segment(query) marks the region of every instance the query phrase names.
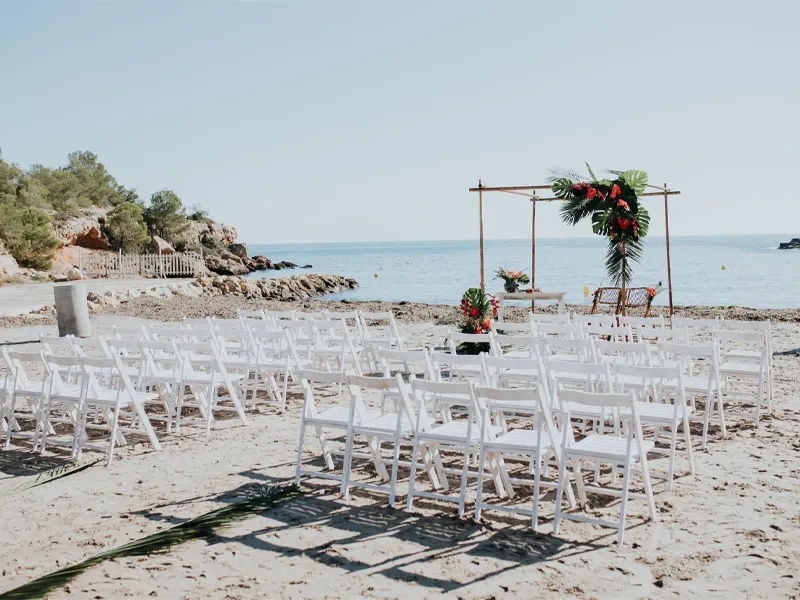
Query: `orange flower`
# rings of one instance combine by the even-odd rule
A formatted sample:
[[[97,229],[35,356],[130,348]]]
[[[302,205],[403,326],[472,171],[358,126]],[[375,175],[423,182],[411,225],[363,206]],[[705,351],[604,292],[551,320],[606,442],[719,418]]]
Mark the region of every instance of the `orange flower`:
[[[487,330],[491,329],[491,320],[490,318],[486,318],[483,322],[483,329]]]
[[[651,298],[656,296],[657,293],[655,289],[653,288],[646,288],[646,290],[650,296]]]
[[[628,203],[621,199],[619,200],[618,201],[617,206],[625,209],[626,210],[630,210]]]
[[[610,195],[611,199],[614,199],[621,194],[621,189],[618,184],[613,184],[612,187]]]

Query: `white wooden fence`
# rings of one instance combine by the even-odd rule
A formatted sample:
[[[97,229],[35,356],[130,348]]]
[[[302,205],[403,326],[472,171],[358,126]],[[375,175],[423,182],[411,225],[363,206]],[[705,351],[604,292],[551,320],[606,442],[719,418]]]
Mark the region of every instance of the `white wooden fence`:
[[[114,255],[107,255],[81,256],[79,260],[79,266],[85,277],[125,278],[154,277],[195,277],[201,275],[205,269],[202,254],[191,252],[188,253],[125,255],[121,253]]]

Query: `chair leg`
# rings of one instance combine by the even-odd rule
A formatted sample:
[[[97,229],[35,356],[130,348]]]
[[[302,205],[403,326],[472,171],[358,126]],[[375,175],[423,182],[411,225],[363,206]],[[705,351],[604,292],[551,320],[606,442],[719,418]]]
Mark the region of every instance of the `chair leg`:
[[[553,523],[553,534],[558,536],[562,509],[564,483],[566,479],[566,468],[567,458],[562,451],[561,460],[559,461],[558,478],[555,502],[555,509]]]
[[[618,528],[618,545],[622,546],[624,540],[625,522],[627,511],[628,492],[631,466],[630,461],[626,461],[624,466],[622,490],[621,493],[620,518]]]
[[[471,448],[469,442],[465,440],[465,447],[463,457],[464,460],[461,475],[458,516],[462,518],[465,511],[466,490],[471,456]]]
[[[394,447],[391,478],[390,483],[389,506],[391,507],[395,504],[397,478],[399,465],[400,445],[400,439],[397,435],[394,440]]]
[[[304,417],[301,417],[298,446],[296,463],[295,478],[295,485],[299,485],[301,474],[302,454],[304,442],[305,430],[306,423]],[[320,428],[317,428],[319,435]],[[324,447],[323,452],[324,454]]]
[[[413,503],[415,481],[417,461],[420,448],[420,441],[415,437],[412,450],[408,494],[406,505],[406,510],[411,511]],[[425,448],[425,452],[427,453],[427,448]]]
[[[672,425],[670,435],[670,454],[668,466],[667,480],[668,482],[668,490],[673,490],[674,471],[676,456],[677,432],[677,423],[673,422]]]
[[[531,526],[534,531],[536,531],[538,524],[538,516],[539,500],[542,466],[542,462],[540,454],[537,454],[534,458],[534,482],[532,498],[532,511]]]
[[[113,458],[113,454],[116,441],[116,436],[118,428],[119,414],[119,410],[114,410],[112,418],[112,425],[110,439],[110,443],[108,455],[107,466],[111,464]]]
[[[482,505],[483,478],[485,467],[485,449],[483,444],[481,443],[479,451],[478,468],[478,476],[476,486],[476,494],[475,513],[474,518],[475,522],[480,522],[480,518]]]
[[[690,474],[695,476],[694,451],[691,436],[691,431],[687,411],[684,410],[683,421],[684,436],[685,440],[687,456],[689,466]]]
[[[349,483],[351,467],[352,454],[353,432],[352,425],[350,425],[347,430],[342,477],[341,489],[341,493],[344,498],[347,499],[349,495]]]

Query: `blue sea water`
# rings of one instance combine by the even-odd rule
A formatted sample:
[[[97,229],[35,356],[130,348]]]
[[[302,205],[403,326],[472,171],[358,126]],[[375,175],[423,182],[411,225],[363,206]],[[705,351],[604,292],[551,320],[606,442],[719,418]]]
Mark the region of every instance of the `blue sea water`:
[[[479,251],[477,241],[421,241],[416,242],[250,245],[250,254],[263,254],[274,260],[313,265],[312,272],[344,275],[359,280],[360,289],[327,297],[331,299],[380,300],[457,304],[466,288],[479,286]],[[674,301],[676,305],[736,305],[757,308],[800,308],[800,250],[777,250],[779,242],[788,240],[787,235],[671,237],[671,256]],[[545,291],[564,291],[569,304],[591,303],[582,293],[585,285],[593,290],[605,282],[605,239],[594,237],[578,239],[538,239],[536,249],[536,286]],[[530,273],[530,240],[487,240],[485,244],[487,292],[502,291],[501,282],[492,277],[498,266]],[[634,267],[633,285],[651,287],[662,281],[666,291],[667,279],[665,241],[663,237],[651,236],[646,239],[642,262]],[[287,271],[268,271],[251,275],[262,277],[287,276]],[[667,304],[667,295],[665,291],[656,297],[655,304]]]

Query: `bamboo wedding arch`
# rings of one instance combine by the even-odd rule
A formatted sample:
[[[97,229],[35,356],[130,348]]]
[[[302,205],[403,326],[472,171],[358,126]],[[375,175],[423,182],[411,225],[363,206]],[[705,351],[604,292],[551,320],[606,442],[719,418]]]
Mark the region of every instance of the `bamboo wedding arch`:
[[[477,192],[479,200],[479,229],[481,290],[485,293],[484,231],[483,222],[483,193],[498,192],[526,197],[530,200],[532,209],[531,228],[531,288],[535,290],[536,252],[536,206],[538,202],[546,202],[563,201],[559,197],[541,197],[536,194],[538,190],[552,190],[550,185],[488,187],[483,186],[481,179],[477,188],[469,188],[469,192]],[[648,184],[647,187],[658,191],[641,193],[638,197],[656,197],[663,196],[664,202],[665,228],[669,310],[670,318],[673,314],[673,296],[671,272],[669,220],[668,198],[672,195],[680,195],[680,191],[670,190],[666,183],[661,187]]]

